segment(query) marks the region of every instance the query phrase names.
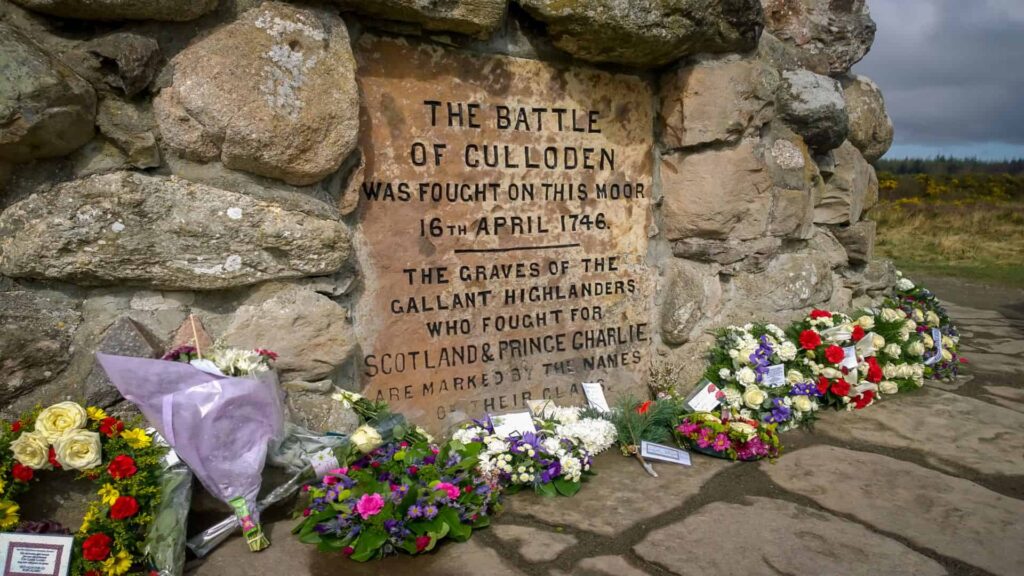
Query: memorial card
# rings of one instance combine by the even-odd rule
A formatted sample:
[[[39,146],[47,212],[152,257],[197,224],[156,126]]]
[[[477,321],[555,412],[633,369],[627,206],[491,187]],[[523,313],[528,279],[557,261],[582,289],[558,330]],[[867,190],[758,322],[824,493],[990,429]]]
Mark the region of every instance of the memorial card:
[[[648,459],[674,463],[687,466],[691,465],[690,455],[686,451],[676,448],[646,441],[641,441],[641,456]]]
[[[68,575],[74,539],[72,536],[0,533],[0,565],[2,569],[0,576],[64,576]]]

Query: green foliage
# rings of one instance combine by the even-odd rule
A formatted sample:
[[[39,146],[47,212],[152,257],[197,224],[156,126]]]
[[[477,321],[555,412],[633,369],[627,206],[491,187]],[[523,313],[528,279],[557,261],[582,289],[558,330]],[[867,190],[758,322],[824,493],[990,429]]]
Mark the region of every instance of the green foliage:
[[[639,446],[642,440],[658,443],[665,443],[671,439],[671,429],[679,411],[678,405],[676,401],[668,399],[656,401],[640,401],[631,396],[623,396],[617,405],[611,418],[616,427],[620,445],[624,453],[628,452],[630,446]]]

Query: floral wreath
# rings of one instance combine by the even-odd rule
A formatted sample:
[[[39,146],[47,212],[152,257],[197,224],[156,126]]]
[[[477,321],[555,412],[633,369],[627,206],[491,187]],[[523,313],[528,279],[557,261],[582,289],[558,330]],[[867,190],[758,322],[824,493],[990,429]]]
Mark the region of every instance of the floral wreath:
[[[28,491],[40,472],[57,469],[77,471],[78,477],[93,481],[97,487],[96,497],[90,501],[80,527],[74,537],[70,574],[76,576],[120,576],[130,572],[145,573],[145,562],[142,547],[160,500],[159,478],[166,447],[154,444],[152,435],[137,427],[127,428],[124,422],[108,415],[100,408],[91,406],[86,409],[76,402],[62,402],[41,410],[37,408],[16,421],[0,423],[0,530],[69,532],[54,523],[20,522],[17,498]]]

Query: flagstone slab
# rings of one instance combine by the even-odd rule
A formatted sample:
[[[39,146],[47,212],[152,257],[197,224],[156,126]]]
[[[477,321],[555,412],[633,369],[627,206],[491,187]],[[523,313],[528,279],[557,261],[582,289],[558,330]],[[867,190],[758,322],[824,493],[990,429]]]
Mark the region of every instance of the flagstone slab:
[[[927,382],[924,388],[912,393],[891,398],[855,413],[826,414],[816,432],[841,440],[854,439],[891,448],[906,448],[922,452],[928,462],[947,471],[965,467],[987,474],[1024,475],[1024,414],[979,400],[929,388]]]
[[[497,523],[493,525],[492,531],[498,538],[512,546],[517,546],[521,556],[529,562],[546,562],[554,560],[564,551],[577,543],[577,539],[571,535],[524,526],[512,524]]]
[[[1005,386],[983,386],[983,388],[988,394],[983,395],[982,398],[1009,409],[1024,413],[1024,389]]]
[[[827,446],[815,446],[791,452],[772,465],[761,464],[761,468],[775,482],[786,489],[810,498],[828,510],[852,516],[876,529],[899,535],[916,545],[1000,575],[1010,576],[1019,575],[1024,562],[1024,502],[998,494],[969,481],[886,456]],[[921,438],[928,438],[929,431],[923,428]],[[947,447],[959,456],[963,451]],[[1015,449],[1012,455],[1019,458],[1020,451]]]
[[[746,499],[749,505],[719,502],[708,505],[681,521],[653,532],[633,549],[642,557],[676,574],[733,574],[756,575],[796,574],[889,575],[939,576],[947,573],[939,564],[896,541],[873,532],[861,525],[814,509],[770,498],[751,497]]]
[[[591,576],[647,576],[648,573],[633,566],[624,558],[620,556],[601,556],[582,559],[570,572],[553,571],[552,576],[578,576],[582,575]]]
[[[624,457],[610,450],[596,458],[593,468],[598,473],[585,483],[582,490],[568,502],[563,498],[545,498],[532,493],[520,493],[506,500],[506,511],[531,516],[544,523],[570,526],[580,530],[607,536],[612,536],[681,505],[700,491],[701,487],[717,473],[735,464],[724,460],[695,456],[691,467],[665,463],[653,463],[658,479],[646,474],[636,459]]]

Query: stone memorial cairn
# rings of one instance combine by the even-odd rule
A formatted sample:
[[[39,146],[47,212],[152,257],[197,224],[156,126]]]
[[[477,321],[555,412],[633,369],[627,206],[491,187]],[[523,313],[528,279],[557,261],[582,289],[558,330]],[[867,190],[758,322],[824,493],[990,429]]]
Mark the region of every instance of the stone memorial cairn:
[[[0,0],[0,398],[5,416],[68,396],[113,410],[126,406],[95,365],[94,352],[157,358],[191,314],[201,317],[213,339],[230,347],[275,349],[291,419],[314,430],[350,430],[359,419],[328,395],[337,387],[369,393],[435,431],[464,416],[521,408],[522,390],[579,403],[578,381],[602,379],[612,394],[642,387],[653,358],[681,365],[681,380],[697,382],[712,328],[755,318],[784,323],[817,306],[841,310],[866,303],[895,282],[892,264],[871,258],[876,224],[866,217],[879,196],[873,162],[889,148],[893,131],[876,84],[849,71],[870,49],[875,30],[865,2],[814,0],[456,0],[440,3],[405,0],[338,0],[313,4],[250,0]],[[574,301],[528,301],[522,310],[560,309],[518,343],[484,329],[521,306],[508,305],[505,288],[539,285],[592,290]],[[423,198],[415,180],[486,185],[480,198]],[[412,201],[382,204],[366,195],[368,181],[409,181]],[[588,198],[540,201],[544,183],[578,183]],[[512,183],[536,178],[534,204],[511,204]],[[466,320],[443,338],[424,332],[424,320]],[[626,204],[595,192],[612,183],[634,201]],[[433,234],[456,214],[455,239],[432,239]],[[483,359],[441,360],[441,353],[469,354],[471,346]],[[404,349],[404,376],[389,349]],[[544,277],[564,263],[565,278]],[[388,374],[386,385],[373,380],[373,370]],[[518,234],[529,241],[508,253]],[[585,307],[599,317],[575,317]]]

